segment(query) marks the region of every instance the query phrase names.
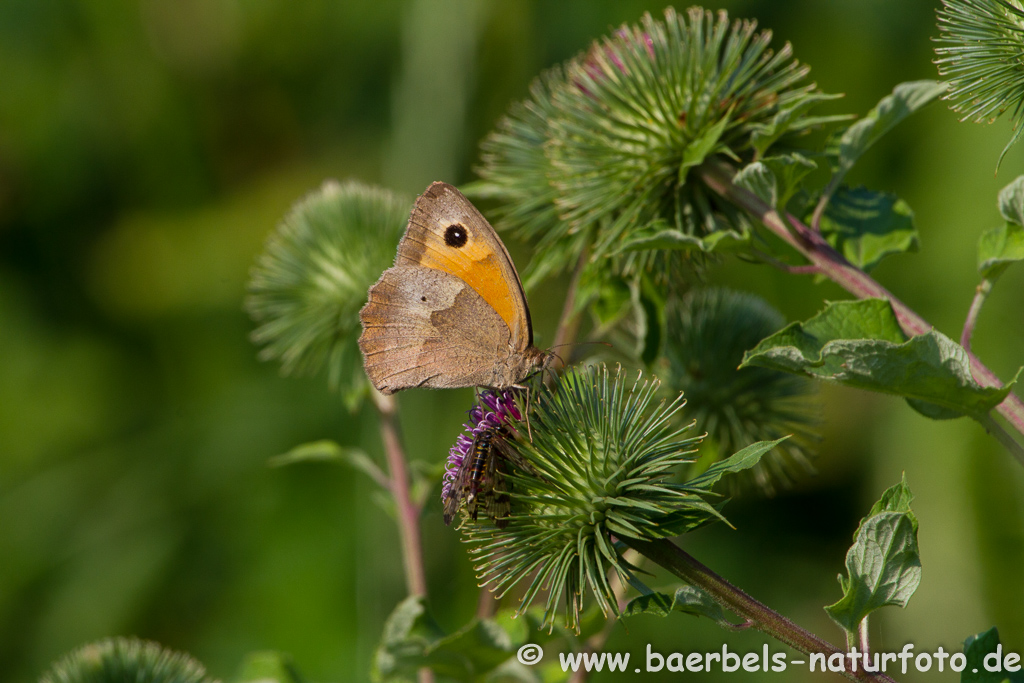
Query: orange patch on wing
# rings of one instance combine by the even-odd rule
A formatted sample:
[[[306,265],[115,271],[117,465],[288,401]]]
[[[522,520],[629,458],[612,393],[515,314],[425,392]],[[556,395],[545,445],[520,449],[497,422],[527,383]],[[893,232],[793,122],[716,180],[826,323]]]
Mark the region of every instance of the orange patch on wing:
[[[513,289],[515,283],[506,282],[494,252],[481,242],[473,242],[457,250],[447,246],[442,240],[432,239],[420,258],[419,265],[447,272],[458,277],[471,287],[498,313],[511,331],[516,329]]]

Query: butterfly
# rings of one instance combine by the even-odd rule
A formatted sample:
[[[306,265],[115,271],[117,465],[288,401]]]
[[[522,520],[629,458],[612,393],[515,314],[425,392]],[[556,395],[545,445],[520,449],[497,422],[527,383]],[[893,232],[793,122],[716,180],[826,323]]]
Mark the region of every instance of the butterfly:
[[[526,377],[549,366],[554,355],[534,347],[531,318],[522,285],[509,253],[490,224],[465,196],[448,183],[435,182],[416,200],[392,268],[387,269],[368,292],[368,302],[359,313],[363,330],[358,341],[368,377],[381,394],[390,394],[411,387],[451,388],[477,386],[498,389],[519,388]]]
[[[464,502],[467,513],[475,522],[481,508],[500,530],[508,525],[511,506],[510,492],[512,485],[505,480],[507,461],[513,460],[504,443],[504,429],[489,428],[482,431],[476,436],[468,455],[464,458],[457,471],[448,496],[443,502],[445,524],[449,525]]]

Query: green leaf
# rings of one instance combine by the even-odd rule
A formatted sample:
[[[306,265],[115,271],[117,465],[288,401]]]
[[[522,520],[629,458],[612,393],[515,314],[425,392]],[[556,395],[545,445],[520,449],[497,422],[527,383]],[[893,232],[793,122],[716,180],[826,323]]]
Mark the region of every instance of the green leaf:
[[[918,235],[913,222],[913,212],[904,201],[891,194],[876,192],[861,187],[853,189],[844,186],[838,189],[827,206],[820,222],[820,229],[827,240],[849,261],[863,270],[868,271],[875,267],[881,260],[892,254],[918,250]]]
[[[790,437],[787,436],[773,441],[762,441],[751,444],[729,457],[714,463],[703,472],[687,480],[683,486],[693,498],[686,501],[686,505],[678,504],[678,509],[660,520],[656,529],[648,529],[648,533],[661,538],[682,535],[715,521],[721,521],[729,524],[719,510],[721,506],[715,507],[698,496],[698,492],[704,494],[713,493],[712,489],[723,476],[749,470],[758,464],[762,457],[783,441]],[[631,537],[636,534],[623,534]]]
[[[987,231],[980,236],[978,246],[978,270],[985,279],[993,280],[1001,275],[1003,271],[1013,263],[1024,260],[1024,227],[1010,222]]]
[[[694,586],[686,586],[678,587],[673,595],[657,592],[640,596],[630,601],[623,611],[622,616],[633,616],[639,614],[653,614],[664,617],[676,611],[697,616],[703,616],[711,619],[724,628],[732,628],[736,626],[726,618],[724,610],[704,591]]]
[[[344,463],[347,458],[346,454],[356,449],[348,449],[331,440],[322,440],[298,445],[287,452],[270,458],[266,463],[272,467],[279,467],[304,462],[331,462]]]
[[[733,179],[733,184],[748,190],[773,207],[777,207],[777,184],[774,174],[770,168],[759,160],[749,164],[736,173]]]
[[[273,457],[268,460],[268,466],[278,467],[307,462],[330,462],[348,465],[365,474],[379,484],[386,487],[386,477],[377,464],[363,451],[357,448],[342,446],[332,440],[322,440],[299,445],[287,452]]]
[[[274,651],[260,651],[247,654],[234,677],[231,679],[232,683],[305,683],[305,680],[297,670],[290,655]]]
[[[678,174],[680,185],[685,181],[685,176],[689,169],[698,165],[719,146],[722,135],[730,123],[730,115],[727,114],[714,124],[703,131],[701,135],[689,142],[685,147]]]
[[[539,618],[531,617],[516,619],[514,610],[503,610],[492,619],[474,619],[452,634],[445,635],[427,611],[425,599],[413,596],[400,603],[387,620],[381,642],[378,647],[371,676],[373,681],[415,681],[417,669],[427,667],[440,677],[462,681],[514,681],[536,683],[536,674],[516,665],[515,654],[520,645],[528,642],[539,643],[551,637],[538,631]],[[599,630],[606,620],[602,617],[595,619],[590,612],[583,622],[592,633]]]
[[[688,234],[681,230],[664,227],[668,225],[663,221],[656,221],[643,228],[631,232],[618,249],[617,253],[657,250],[699,251],[704,253],[719,252],[732,252],[741,250],[749,245],[749,235],[726,229],[717,230],[703,237]]]
[[[749,164],[738,172],[734,178],[734,183],[751,191],[773,207],[781,211],[785,208],[793,194],[800,188],[800,182],[817,167],[814,162],[796,153],[769,157]]]
[[[751,143],[759,156],[763,156],[767,149],[786,133],[799,131],[814,126],[845,120],[851,117],[845,115],[822,117],[807,117],[803,116],[811,109],[821,103],[840,98],[842,96],[822,93],[813,93],[802,98],[793,99],[786,105],[782,106],[769,123],[752,125]]]
[[[1015,672],[992,671],[988,669],[1001,669],[1006,656],[1009,652],[1004,652],[1000,640],[997,628],[994,627],[985,632],[968,637],[965,641],[963,651],[966,657],[966,666],[961,674],[960,683],[1024,683],[1024,672],[1019,670]],[[999,667],[995,666],[998,659]]]
[[[633,293],[629,283],[625,280],[600,269],[586,268],[582,273],[577,290],[577,312],[588,306],[602,326],[609,326],[622,319],[631,310],[633,302]]]
[[[1016,381],[1016,377],[1002,388],[982,387],[972,378],[968,356],[962,347],[935,330],[906,340],[889,302],[884,298],[828,303],[825,310],[804,323],[794,323],[767,338],[746,354],[742,366],[754,365],[801,374],[858,388],[898,395],[937,406],[928,417],[950,411],[963,415],[982,416],[1003,401]]]
[[[1019,226],[1024,225],[1024,175],[1017,178],[1001,190],[998,198],[999,210],[1004,219],[1009,222]]]
[[[900,483],[891,487],[884,492],[878,501],[873,505],[868,514],[860,523],[873,516],[885,512],[907,513],[910,517],[915,533],[918,528],[918,522],[911,509],[910,504],[914,498],[906,481],[905,472]],[[859,525],[856,535],[861,530]]]
[[[687,481],[687,487],[709,490],[726,474],[741,472],[755,466],[763,456],[789,437],[785,437],[772,441],[760,441],[746,447],[729,457],[714,463],[701,474]]]
[[[514,639],[512,633],[496,620],[482,619],[474,619],[458,631],[436,642],[425,650],[426,663],[436,674],[460,680],[475,680],[477,676],[492,670],[508,660],[525,640]],[[516,629],[517,633],[522,634],[522,629]]]
[[[920,583],[921,566],[917,542],[917,521],[909,507],[912,496],[904,479],[900,484],[887,490],[859,525],[854,542],[846,556],[847,577],[838,576],[844,595],[838,602],[825,608],[830,617],[850,634],[855,633],[861,621],[872,612],[886,605],[905,607]]]
[[[371,671],[371,680],[378,682],[415,680],[416,670],[426,664],[425,654],[428,648],[443,638],[444,634],[427,610],[425,597],[419,596],[410,596],[401,602],[386,620],[382,637],[376,651]]]
[[[825,194],[831,194],[859,158],[879,139],[904,119],[936,99],[945,92],[947,86],[943,82],[924,80],[898,84],[890,95],[883,97],[876,106],[862,119],[853,124],[842,133],[838,140],[827,152],[831,159],[834,175]]]
[[[922,415],[930,419],[937,420],[947,420],[956,419],[964,416],[963,412],[949,408],[944,407],[925,401],[913,398],[905,398],[909,406]]]

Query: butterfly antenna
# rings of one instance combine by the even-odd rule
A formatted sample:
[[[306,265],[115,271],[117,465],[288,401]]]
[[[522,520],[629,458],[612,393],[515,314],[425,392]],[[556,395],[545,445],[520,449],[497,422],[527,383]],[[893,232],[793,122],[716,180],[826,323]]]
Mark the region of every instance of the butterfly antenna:
[[[555,345],[547,348],[549,352],[552,349],[567,346],[592,345],[602,345],[610,347],[613,347],[613,345],[606,341],[584,341],[582,342],[571,342]]]

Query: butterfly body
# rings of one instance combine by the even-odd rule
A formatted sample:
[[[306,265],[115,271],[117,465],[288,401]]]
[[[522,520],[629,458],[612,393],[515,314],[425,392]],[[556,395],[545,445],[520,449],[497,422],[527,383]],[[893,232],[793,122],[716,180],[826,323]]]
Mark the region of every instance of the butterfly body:
[[[533,347],[532,326],[523,288],[508,252],[491,226],[473,205],[453,186],[436,181],[416,200],[393,266],[369,289],[369,301],[359,313],[364,330],[359,340],[367,373],[374,386],[385,395],[416,386],[439,388],[478,386],[503,389],[519,386],[526,377],[550,363],[552,355]]]

